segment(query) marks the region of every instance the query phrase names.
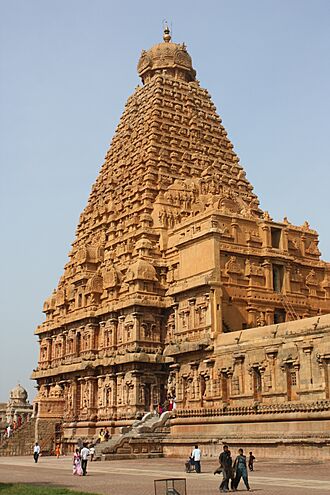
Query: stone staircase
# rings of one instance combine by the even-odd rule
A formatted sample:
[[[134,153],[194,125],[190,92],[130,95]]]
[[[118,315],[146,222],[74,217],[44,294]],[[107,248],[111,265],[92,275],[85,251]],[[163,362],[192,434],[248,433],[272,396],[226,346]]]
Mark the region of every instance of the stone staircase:
[[[169,425],[169,420],[172,415],[172,412],[164,412],[160,417],[148,412],[141,420],[135,422],[129,427],[123,427],[120,434],[114,435],[106,442],[102,442],[95,447],[95,460],[125,459],[146,457],[147,458],[163,456],[162,441],[170,432]]]
[[[49,420],[44,420],[42,421],[31,418],[29,422],[24,423],[19,429],[15,430],[11,436],[3,441],[0,445],[0,456],[16,456],[33,455],[33,447],[36,441],[39,443],[42,455],[50,455],[54,453],[55,445],[55,421]]]
[[[13,456],[32,455],[33,451],[33,447],[35,442],[35,432],[36,420],[32,418],[29,422],[24,423],[19,429],[15,430],[11,436],[3,441],[0,445],[0,456]]]

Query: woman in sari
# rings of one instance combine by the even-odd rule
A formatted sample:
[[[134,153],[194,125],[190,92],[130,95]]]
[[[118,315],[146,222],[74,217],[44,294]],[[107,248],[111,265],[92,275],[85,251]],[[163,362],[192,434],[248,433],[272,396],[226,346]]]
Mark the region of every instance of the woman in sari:
[[[81,465],[81,460],[79,452],[79,449],[76,449],[76,450],[73,457],[73,475],[77,475],[81,476],[83,473]]]

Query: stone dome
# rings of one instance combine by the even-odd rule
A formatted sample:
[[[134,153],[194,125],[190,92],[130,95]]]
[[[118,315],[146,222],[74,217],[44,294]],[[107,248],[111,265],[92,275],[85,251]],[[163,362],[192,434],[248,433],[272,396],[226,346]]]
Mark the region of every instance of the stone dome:
[[[27,400],[28,394],[26,390],[19,384],[17,386],[13,388],[10,392],[10,399],[15,400],[23,401],[25,402]]]
[[[152,264],[145,260],[139,259],[129,267],[126,277],[126,282],[135,280],[154,281],[158,281],[156,271]]]
[[[148,82],[156,73],[160,74],[164,71],[172,73],[178,77],[187,81],[191,81],[195,80],[196,72],[193,68],[192,64],[192,60],[188,52],[187,52],[185,44],[178,44],[171,42],[170,30],[166,27],[164,31],[163,42],[155,45],[147,51],[143,50],[137,65],[138,73],[144,83]]]
[[[137,241],[135,247],[136,250],[143,249],[151,250],[153,247],[153,246],[150,240],[144,237],[143,237]]]

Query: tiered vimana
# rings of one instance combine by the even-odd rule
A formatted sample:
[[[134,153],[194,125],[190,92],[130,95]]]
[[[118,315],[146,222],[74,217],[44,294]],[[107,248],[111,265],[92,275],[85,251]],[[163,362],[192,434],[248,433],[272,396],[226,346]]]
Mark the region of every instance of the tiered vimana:
[[[183,438],[198,436],[206,444],[216,437],[236,438],[235,421],[251,425],[240,429],[240,440],[260,442],[260,412],[263,408],[263,437],[276,438],[273,421],[293,421],[293,403],[304,410],[305,404],[314,403],[315,419],[319,417],[322,400],[323,428],[329,419],[330,318],[322,315],[330,311],[330,264],[320,260],[317,234],[306,222],[299,228],[286,219],[275,223],[266,211],[262,210],[207,91],[201,88],[185,45],[173,43],[166,27],[163,42],[142,53],[137,68],[143,83],[128,100],[104,163],[79,222],[74,243],[58,287],[43,305],[47,320],[35,330],[40,340],[40,360],[32,377],[38,381],[36,408],[39,420],[63,421],[63,443],[73,446],[78,437],[90,438],[105,424],[114,432],[171,398],[176,400],[176,417],[170,420],[171,437],[175,443],[167,449],[177,452],[186,447]],[[302,412],[299,435],[305,439],[307,420]],[[322,433],[316,423],[309,427],[314,438]]]

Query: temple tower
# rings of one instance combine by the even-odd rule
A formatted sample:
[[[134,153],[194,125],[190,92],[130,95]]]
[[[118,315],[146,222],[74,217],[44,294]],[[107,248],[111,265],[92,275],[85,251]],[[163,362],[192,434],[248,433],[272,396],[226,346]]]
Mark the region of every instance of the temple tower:
[[[63,418],[67,443],[79,436],[94,434],[95,428],[106,424],[116,428],[154,408],[157,403],[175,396],[180,411],[194,404],[219,406],[230,401],[230,395],[243,384],[245,374],[249,372],[256,384],[251,395],[251,401],[258,399],[260,377],[260,364],[246,370],[239,352],[235,358],[240,374],[228,385],[232,372],[230,366],[217,369],[214,365],[223,334],[328,313],[330,309],[330,265],[320,260],[317,233],[306,223],[300,227],[294,226],[286,219],[274,223],[268,213],[262,210],[207,91],[201,88],[185,45],[172,42],[167,27],[162,42],[143,52],[137,65],[142,83],[128,100],[102,167],[80,219],[68,261],[56,289],[44,304],[45,321],[35,330],[40,340],[40,359],[32,377],[38,381],[39,394],[37,400],[39,417]]]

